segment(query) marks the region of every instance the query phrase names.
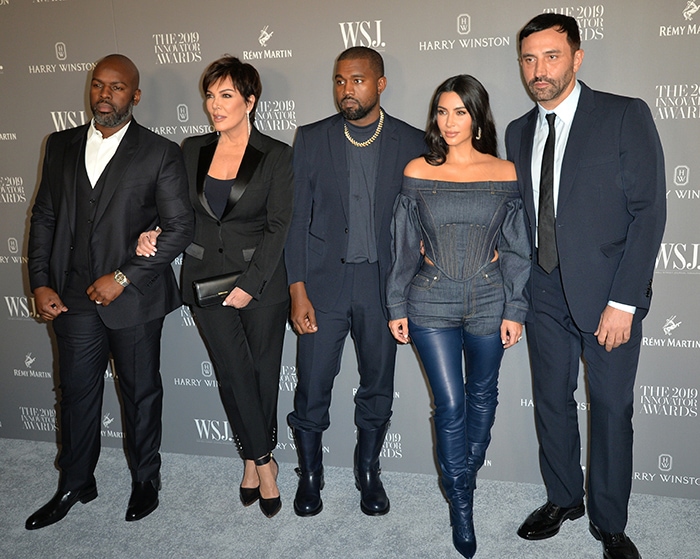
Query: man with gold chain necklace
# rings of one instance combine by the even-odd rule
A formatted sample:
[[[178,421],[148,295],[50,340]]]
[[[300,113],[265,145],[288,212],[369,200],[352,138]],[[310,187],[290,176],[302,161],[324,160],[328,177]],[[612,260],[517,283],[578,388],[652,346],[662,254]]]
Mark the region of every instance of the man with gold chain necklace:
[[[396,344],[388,329],[384,290],[386,276],[391,263],[391,220],[394,201],[401,188],[404,165],[425,151],[423,132],[387,114],[380,106],[380,97],[387,84],[381,54],[366,47],[351,47],[340,54],[335,63],[334,92],[339,114],[299,128],[294,145],[294,165],[295,183],[294,212],[285,252],[291,299],[291,322],[298,336],[297,386],[293,411],[287,418],[294,432],[299,460],[299,484],[293,507],[298,516],[314,516],[323,508],[320,492],[323,487],[322,434],[330,425],[329,410],[333,381],[339,372],[343,347],[349,332],[355,344],[360,381],[355,398],[355,422],[358,434],[354,457],[356,484],[361,493],[361,511],[370,516],[383,515],[389,511],[389,501],[380,479],[379,458],[391,415]]]

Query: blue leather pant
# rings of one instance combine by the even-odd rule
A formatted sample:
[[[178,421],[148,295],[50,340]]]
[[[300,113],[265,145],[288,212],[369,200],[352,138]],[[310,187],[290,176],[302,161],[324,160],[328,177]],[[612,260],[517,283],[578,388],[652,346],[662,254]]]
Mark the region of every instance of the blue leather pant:
[[[434,399],[434,419],[437,443],[437,456],[444,477],[454,478],[466,473],[474,477],[483,463],[487,447],[490,441],[490,431],[495,419],[498,391],[498,376],[503,350],[499,331],[484,336],[471,334],[462,327],[434,328],[421,327],[409,320],[409,334],[419,354],[430,383]],[[466,383],[463,371],[463,359],[466,364]]]

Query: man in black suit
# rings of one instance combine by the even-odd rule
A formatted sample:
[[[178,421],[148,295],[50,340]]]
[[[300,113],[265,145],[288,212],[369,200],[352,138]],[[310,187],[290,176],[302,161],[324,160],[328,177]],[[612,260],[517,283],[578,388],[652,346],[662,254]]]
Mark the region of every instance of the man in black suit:
[[[530,289],[532,309],[525,323],[532,366],[536,426],[540,445],[540,464],[548,495],[547,503],[532,513],[518,530],[520,536],[534,541],[556,535],[563,521],[584,516],[584,478],[580,462],[580,444],[575,397],[581,355],[586,360],[590,413],[587,498],[591,533],[603,543],[605,559],[639,558],[639,552],[625,533],[632,476],[632,421],[635,378],[642,336],[642,320],[649,309],[653,271],[665,224],[665,182],[663,153],[651,113],[644,101],[591,90],[575,78],[583,59],[577,20],[564,15],[542,14],[530,21],[519,33],[520,61],[523,79],[538,106],[510,124],[505,135],[508,156],[516,165],[534,247]]]
[[[121,55],[109,55],[96,64],[90,85],[90,103],[94,118],[88,125],[52,134],[47,140],[41,181],[32,212],[29,242],[29,278],[40,317],[53,323],[59,357],[61,450],[57,461],[61,472],[58,490],[52,499],[25,521],[29,531],[60,521],[77,501],[86,503],[98,496],[94,472],[100,450],[100,421],[104,374],[110,352],[114,360],[124,411],[124,430],[133,485],[125,520],[136,521],[151,513],[158,506],[162,395],[160,372],[160,336],[165,315],[182,304],[170,262],[190,243],[193,231],[193,216],[187,193],[187,181],[179,146],[141,127],[132,118],[132,107],[140,102],[139,73],[132,61]],[[157,224],[162,228],[157,255],[147,260],[134,255],[139,233]]]
[[[320,491],[323,485],[322,434],[330,425],[329,410],[333,382],[339,371],[343,347],[349,332],[355,343],[361,383],[355,397],[355,420],[358,436],[355,457],[356,486],[361,490],[361,510],[367,515],[382,515],[389,511],[389,502],[379,477],[379,457],[391,414],[396,345],[387,326],[388,317],[385,305],[385,279],[391,263],[391,223],[394,200],[400,191],[404,165],[425,151],[422,132],[386,114],[380,107],[380,96],[387,84],[380,53],[365,47],[354,47],[342,52],[336,62],[334,76],[335,101],[341,113],[298,129],[294,147],[295,196],[294,212],[285,250],[285,255],[291,298],[291,321],[298,335],[298,381],[293,412],[287,418],[294,431],[300,463],[300,480],[293,507],[298,516],[312,516],[322,510]]]

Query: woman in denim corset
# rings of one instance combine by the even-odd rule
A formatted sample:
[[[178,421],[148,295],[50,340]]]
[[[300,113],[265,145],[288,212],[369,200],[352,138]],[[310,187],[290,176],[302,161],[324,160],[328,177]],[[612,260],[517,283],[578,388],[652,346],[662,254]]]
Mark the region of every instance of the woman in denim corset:
[[[472,511],[476,474],[484,461],[495,416],[498,374],[504,350],[519,342],[528,305],[525,290],[530,268],[530,249],[523,205],[519,195],[514,164],[497,158],[497,138],[487,92],[478,80],[465,74],[450,78],[438,87],[431,102],[426,138],[429,153],[405,166],[403,188],[395,204],[393,228],[393,264],[386,287],[391,332],[400,343],[414,342],[433,391],[437,454],[443,487],[449,501],[454,547],[465,557],[472,558],[476,550]]]

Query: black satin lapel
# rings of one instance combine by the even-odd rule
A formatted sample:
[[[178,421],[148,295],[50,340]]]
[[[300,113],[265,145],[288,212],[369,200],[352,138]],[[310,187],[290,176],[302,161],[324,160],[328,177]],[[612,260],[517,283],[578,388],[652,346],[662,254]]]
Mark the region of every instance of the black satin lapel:
[[[263,153],[249,143],[246,147],[241,163],[239,167],[235,182],[231,189],[225,210],[222,218],[229,214],[241,197],[245,191],[257,168],[263,157]]]
[[[76,209],[76,189],[77,175],[79,171],[79,165],[85,166],[85,145],[88,134],[84,133],[75,137],[66,151],[65,158],[66,162],[74,162],[74,165],[65,165],[64,183],[66,187],[63,192],[65,207],[68,208],[69,216],[69,223],[72,237],[75,233]]]
[[[204,145],[200,148],[197,169],[196,185],[198,197],[205,210],[213,217],[218,220],[218,218],[211,209],[206,198],[204,190],[204,183],[216,149],[218,142],[214,140],[214,142]]]

